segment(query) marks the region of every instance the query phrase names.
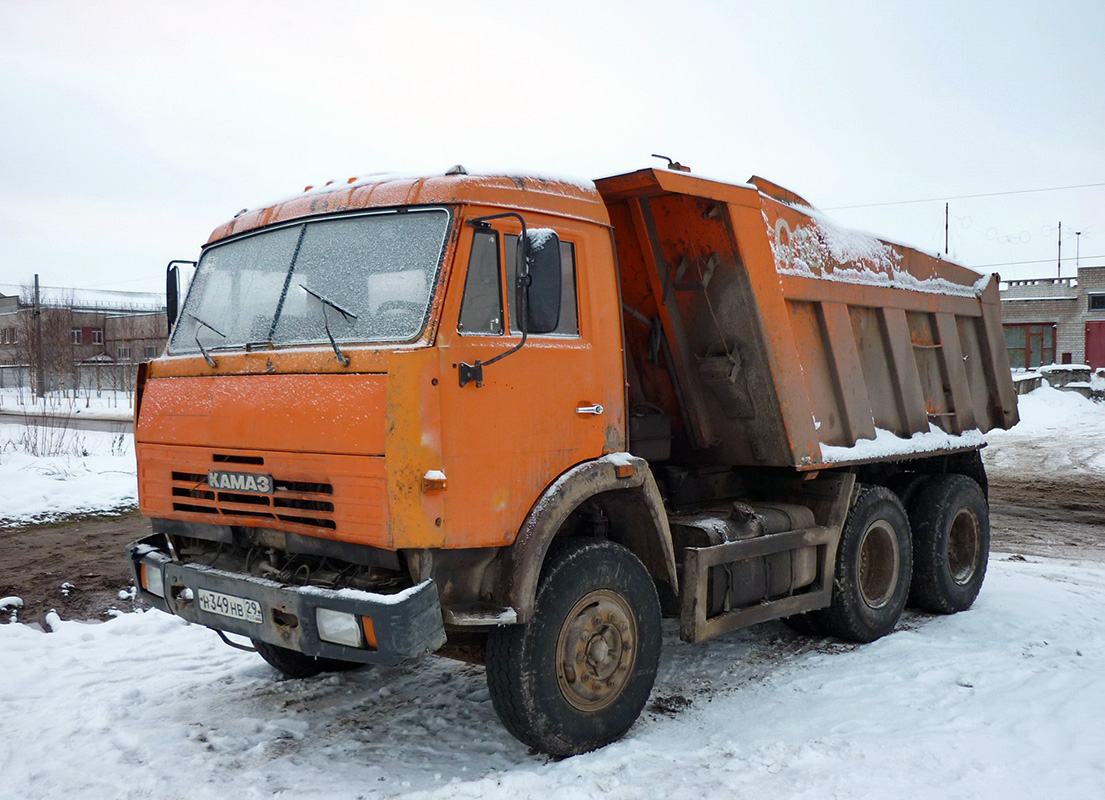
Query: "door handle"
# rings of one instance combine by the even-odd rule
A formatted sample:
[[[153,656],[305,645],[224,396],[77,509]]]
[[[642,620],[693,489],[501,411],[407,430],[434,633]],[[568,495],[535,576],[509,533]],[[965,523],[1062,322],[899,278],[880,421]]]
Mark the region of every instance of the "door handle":
[[[576,413],[582,415],[600,415],[604,413],[604,407],[600,404],[592,404],[594,405],[576,407]]]

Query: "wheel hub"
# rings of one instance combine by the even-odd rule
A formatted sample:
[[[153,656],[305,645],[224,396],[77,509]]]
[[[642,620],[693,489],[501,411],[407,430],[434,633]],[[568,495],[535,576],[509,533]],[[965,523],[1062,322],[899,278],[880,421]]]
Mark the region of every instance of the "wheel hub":
[[[899,579],[899,559],[897,539],[894,530],[888,521],[879,519],[874,521],[865,532],[860,545],[859,586],[864,602],[873,609],[878,609],[887,605],[893,596]]]
[[[959,585],[968,584],[974,575],[979,558],[980,544],[980,528],[978,520],[970,510],[964,508],[954,518],[950,527],[948,537],[948,566],[953,581]]]
[[[614,702],[621,693],[633,669],[636,656],[637,628],[635,618],[626,600],[616,593],[608,590],[597,590],[586,595],[577,602],[565,619],[558,642],[557,675],[559,686],[565,698],[578,709],[589,712],[604,708]]]

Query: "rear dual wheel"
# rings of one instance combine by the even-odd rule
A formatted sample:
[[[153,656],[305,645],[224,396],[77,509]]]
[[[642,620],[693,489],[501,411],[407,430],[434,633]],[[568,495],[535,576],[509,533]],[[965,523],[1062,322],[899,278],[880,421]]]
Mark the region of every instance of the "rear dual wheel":
[[[860,491],[847,517],[838,546],[831,605],[809,614],[808,621],[822,632],[859,643],[874,641],[893,630],[908,598],[912,567],[912,547],[908,517],[898,497],[885,487],[871,486]]]
[[[984,493],[977,482],[966,476],[957,474],[941,474],[929,477],[913,495],[909,504],[909,514],[913,535],[914,557],[913,580],[909,598],[909,605],[934,613],[951,614],[970,608],[977,596],[985,577],[989,552],[990,538],[988,506]]]

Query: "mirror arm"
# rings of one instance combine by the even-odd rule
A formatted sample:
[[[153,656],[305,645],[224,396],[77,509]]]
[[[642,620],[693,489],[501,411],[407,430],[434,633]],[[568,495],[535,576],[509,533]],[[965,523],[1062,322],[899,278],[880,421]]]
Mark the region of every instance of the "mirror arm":
[[[485,362],[477,359],[474,364],[460,363],[458,367],[459,377],[459,384],[462,388],[471,382],[475,382],[477,388],[481,388],[484,380],[483,368],[517,352],[525,345],[528,338],[528,287],[530,283],[530,277],[528,273],[526,254],[528,248],[527,227],[524,217],[516,212],[506,212],[477,218],[467,221],[468,225],[478,228],[490,228],[489,221],[509,217],[517,219],[521,223],[520,250],[520,264],[516,264],[516,291],[518,292],[516,306],[520,313],[519,326],[522,335],[519,342],[510,349],[499,354]]]

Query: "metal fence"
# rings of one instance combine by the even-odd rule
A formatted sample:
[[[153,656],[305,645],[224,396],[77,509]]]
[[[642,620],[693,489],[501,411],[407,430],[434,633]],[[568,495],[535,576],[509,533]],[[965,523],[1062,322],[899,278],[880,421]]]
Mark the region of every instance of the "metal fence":
[[[138,364],[134,363],[118,364],[94,364],[75,364],[71,372],[64,375],[47,374],[45,387],[48,392],[64,392],[71,393],[75,396],[82,396],[102,391],[133,392]],[[14,389],[34,393],[33,369],[25,365],[1,365],[0,370],[0,389]]]

